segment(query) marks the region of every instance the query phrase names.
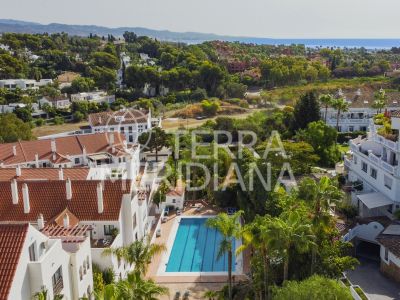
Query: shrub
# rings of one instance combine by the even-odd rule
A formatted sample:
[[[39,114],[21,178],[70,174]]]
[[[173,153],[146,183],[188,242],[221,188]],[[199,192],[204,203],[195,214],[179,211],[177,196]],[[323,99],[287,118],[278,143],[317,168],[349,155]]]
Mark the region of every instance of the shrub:
[[[35,121],[35,125],[38,127],[43,126],[45,124],[45,120],[42,118],[37,119]]]
[[[54,124],[56,125],[60,125],[64,124],[64,118],[60,116],[56,116],[54,119]]]

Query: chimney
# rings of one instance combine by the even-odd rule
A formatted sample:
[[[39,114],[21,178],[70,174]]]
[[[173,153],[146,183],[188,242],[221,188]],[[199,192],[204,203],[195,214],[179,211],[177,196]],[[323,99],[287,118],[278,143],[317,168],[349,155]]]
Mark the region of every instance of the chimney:
[[[114,134],[113,133],[109,133],[109,144],[111,147],[114,143]]]
[[[39,214],[37,221],[38,229],[41,230],[44,228],[44,219],[43,214]]]
[[[58,171],[58,174],[59,180],[64,180],[64,176],[63,169],[61,166]]]
[[[97,185],[97,192],[98,208],[98,213],[101,214],[102,214],[104,209],[103,200],[103,188],[101,183],[100,181]]]
[[[67,228],[70,226],[69,217],[67,213],[66,213],[63,218],[63,225],[66,229]]]
[[[36,152],[35,157],[35,164],[36,168],[39,168],[39,156]]]
[[[21,171],[21,167],[18,165],[16,168],[16,176],[19,177],[20,177],[22,172]]]
[[[86,148],[87,147],[83,146],[82,151],[84,158],[88,155],[87,154]]]
[[[71,200],[72,198],[72,187],[70,178],[67,178],[66,183],[66,198],[67,200]]]
[[[102,118],[100,116],[98,119],[98,123],[101,124],[102,124]]]
[[[13,152],[13,156],[16,156],[17,154],[17,149],[16,145],[14,145],[12,150]]]
[[[30,206],[29,195],[29,191],[28,187],[26,183],[24,183],[22,187],[23,199],[24,209],[24,213],[27,214],[30,212]]]
[[[19,197],[18,195],[18,191],[17,180],[15,179],[14,178],[11,182],[12,199],[12,201],[14,205],[18,204]]]
[[[53,153],[56,152],[56,143],[55,139],[52,139],[51,142],[51,150]]]

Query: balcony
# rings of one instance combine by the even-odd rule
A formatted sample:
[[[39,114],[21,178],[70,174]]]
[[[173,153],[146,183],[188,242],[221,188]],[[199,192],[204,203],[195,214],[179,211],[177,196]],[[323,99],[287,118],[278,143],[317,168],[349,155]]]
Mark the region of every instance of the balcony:
[[[59,295],[63,289],[63,278],[61,277],[54,283],[53,284],[53,294],[55,295]]]
[[[108,237],[103,238],[105,239],[92,239],[91,242],[91,248],[106,248],[110,247],[113,243],[115,239],[114,237],[110,236]]]

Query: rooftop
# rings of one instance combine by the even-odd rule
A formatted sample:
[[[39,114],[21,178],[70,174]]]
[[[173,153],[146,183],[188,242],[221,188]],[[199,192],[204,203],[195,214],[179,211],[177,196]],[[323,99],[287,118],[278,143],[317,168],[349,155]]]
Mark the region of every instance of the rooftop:
[[[114,112],[110,111],[95,113],[89,115],[89,123],[93,126],[118,125],[121,124],[146,123],[148,119],[148,111],[142,111],[134,109],[128,109],[126,110],[122,110]]]
[[[381,244],[386,248],[392,253],[395,255],[400,258],[400,225],[391,224],[381,233],[380,233],[376,239]]]
[[[0,222],[36,222],[41,213],[45,222],[49,221],[59,223],[56,219],[59,215],[67,209],[79,220],[84,221],[110,221],[119,219],[123,195],[131,192],[131,181],[122,180],[104,181],[103,182],[96,180],[90,181],[82,180],[71,181],[71,187],[72,195],[70,200],[67,199],[67,181],[60,180],[58,181],[21,181],[17,182],[18,200],[17,204],[13,204],[12,189],[10,181],[0,181],[0,218]],[[103,212],[99,214],[98,207],[98,202],[97,187],[100,182],[103,187]],[[29,202],[29,210],[25,213],[22,189],[24,183],[28,186]]]
[[[20,168],[21,176],[16,176],[17,172],[16,168],[0,168],[0,181],[11,181],[13,178],[19,181],[38,180],[59,180],[59,176],[60,170],[59,168]],[[89,172],[89,168],[64,168],[62,170],[64,179],[69,178],[72,180],[83,180],[87,179]]]
[[[38,160],[48,160],[57,163],[67,162],[70,161],[68,156],[73,156],[82,155],[84,148],[87,154],[101,153],[103,152],[112,153],[112,148],[110,145],[110,136],[114,138],[114,143],[112,143],[118,152],[124,152],[124,145],[125,139],[124,135],[115,132],[113,133],[100,133],[84,135],[69,136],[56,138],[52,140],[48,139],[28,141],[21,141],[13,143],[0,144],[0,164],[9,165],[31,162],[36,160],[36,155],[38,155]],[[52,142],[54,140],[55,152],[52,151]]]
[[[375,99],[375,95],[376,89],[368,86],[364,86],[357,89],[342,89],[341,92],[342,92],[341,96],[345,98],[346,100],[350,102],[350,108],[370,108],[374,103]],[[386,94],[386,101],[387,107],[392,108],[400,107],[400,92],[388,91]],[[337,91],[335,96],[339,96],[339,91]]]
[[[20,225],[0,225],[0,299],[7,299],[10,291],[15,274],[28,230],[29,224],[22,224]]]

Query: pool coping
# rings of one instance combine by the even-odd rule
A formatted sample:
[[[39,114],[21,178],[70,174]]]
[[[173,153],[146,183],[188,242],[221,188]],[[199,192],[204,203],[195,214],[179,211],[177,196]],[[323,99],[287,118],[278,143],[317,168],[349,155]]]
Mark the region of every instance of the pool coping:
[[[191,276],[228,276],[228,271],[222,272],[166,272],[168,262],[173,246],[179,226],[180,221],[184,218],[188,219],[197,218],[212,218],[216,215],[202,215],[200,216],[177,216],[174,221],[166,244],[167,250],[162,256],[157,272],[157,276],[180,276],[184,277]],[[235,271],[232,272],[232,275],[243,275],[243,253],[241,253],[236,256],[235,265]],[[240,247],[242,243],[240,239],[236,239],[236,249]]]

